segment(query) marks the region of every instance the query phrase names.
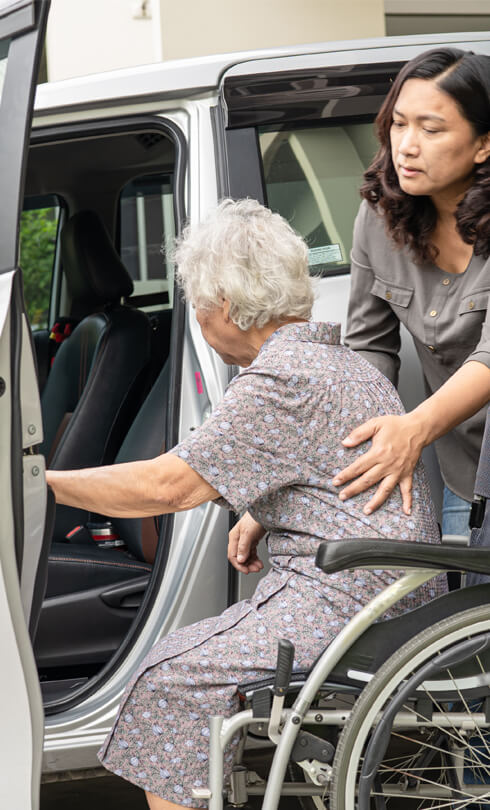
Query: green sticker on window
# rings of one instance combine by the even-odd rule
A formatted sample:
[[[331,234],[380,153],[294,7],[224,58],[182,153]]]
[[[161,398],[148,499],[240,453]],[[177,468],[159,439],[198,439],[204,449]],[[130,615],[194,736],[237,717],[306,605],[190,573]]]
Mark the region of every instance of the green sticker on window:
[[[312,248],[308,250],[309,258],[309,266],[313,266],[315,265],[342,262],[343,259],[340,244],[331,244]]]

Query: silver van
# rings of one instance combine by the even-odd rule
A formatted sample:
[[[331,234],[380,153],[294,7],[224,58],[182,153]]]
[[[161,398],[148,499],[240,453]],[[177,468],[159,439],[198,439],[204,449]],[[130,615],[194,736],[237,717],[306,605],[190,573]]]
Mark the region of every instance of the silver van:
[[[109,522],[105,516],[54,508],[44,480],[45,464],[62,469],[148,457],[170,447],[200,424],[218,403],[233,372],[206,346],[194,317],[174,289],[174,269],[167,247],[186,221],[197,222],[224,196],[257,198],[286,217],[309,243],[311,272],[318,278],[314,318],[344,322],[349,290],[349,255],[361,177],[375,150],[372,122],[395,74],[406,60],[440,43],[490,54],[490,37],[485,34],[426,36],[331,43],[176,61],[35,86],[49,3],[37,0],[0,0],[0,444],[0,577],[2,728],[0,747],[0,806],[22,810],[38,809],[41,774],[96,768],[96,753],[112,723],[121,693],[133,669],[159,637],[178,627],[220,612],[255,586],[228,567],[225,548],[230,516],[212,504],[157,520]],[[404,336],[401,391],[409,407],[422,396],[422,382],[410,342]],[[436,501],[438,496],[437,470],[429,457]]]

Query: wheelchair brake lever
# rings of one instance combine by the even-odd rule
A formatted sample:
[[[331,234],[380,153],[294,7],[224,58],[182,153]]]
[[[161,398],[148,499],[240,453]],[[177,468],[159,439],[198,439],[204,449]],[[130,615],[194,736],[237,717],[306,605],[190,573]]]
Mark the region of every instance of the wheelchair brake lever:
[[[285,698],[290,682],[294,658],[295,649],[293,644],[288,639],[279,639],[275,679],[273,690],[273,699],[268,729],[268,735],[271,740],[277,744],[280,736],[279,731],[283,706]]]

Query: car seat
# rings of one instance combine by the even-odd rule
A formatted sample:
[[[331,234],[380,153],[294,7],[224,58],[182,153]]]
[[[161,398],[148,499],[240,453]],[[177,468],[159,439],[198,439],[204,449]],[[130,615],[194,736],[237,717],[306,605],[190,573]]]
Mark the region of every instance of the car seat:
[[[156,553],[160,530],[159,521],[155,518],[112,520],[114,532],[125,542],[126,549],[98,547],[88,532],[81,532],[82,539],[71,542],[53,542],[49,556],[47,590],[41,613],[35,645],[36,659],[39,667],[52,667],[105,662],[119,646],[132,623],[147,587]],[[152,458],[164,450],[169,399],[169,362],[161,371],[125,439],[115,460],[115,464]]]
[[[92,211],[83,211],[74,215],[64,226],[61,236],[61,253],[67,285],[72,301],[71,317],[81,319],[71,335],[59,346],[41,398],[44,438],[41,448],[51,469],[64,470],[95,466],[112,461],[142,399],[151,350],[151,328],[147,315],[122,303],[133,292],[133,282],[115,250],[107,232],[97,214]],[[60,539],[74,526],[85,521],[86,513],[67,507],[57,507],[54,539]]]

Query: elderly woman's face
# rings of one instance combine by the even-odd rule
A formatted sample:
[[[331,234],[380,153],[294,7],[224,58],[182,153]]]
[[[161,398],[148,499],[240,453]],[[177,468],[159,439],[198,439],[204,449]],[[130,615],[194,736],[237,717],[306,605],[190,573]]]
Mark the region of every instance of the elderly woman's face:
[[[476,135],[469,121],[462,115],[456,102],[446,93],[440,90],[434,81],[414,78],[406,81],[402,87],[394,107],[390,136],[393,165],[397,173],[401,188],[408,194],[452,197],[456,198],[466,191],[472,180],[475,164],[483,162],[486,158],[484,139]]]
[[[225,300],[221,306],[210,310],[196,308],[195,313],[203,335],[206,341],[218,354],[226,364],[247,367],[255,358],[257,351],[247,342],[247,333],[239,329],[229,317],[229,303]]]

